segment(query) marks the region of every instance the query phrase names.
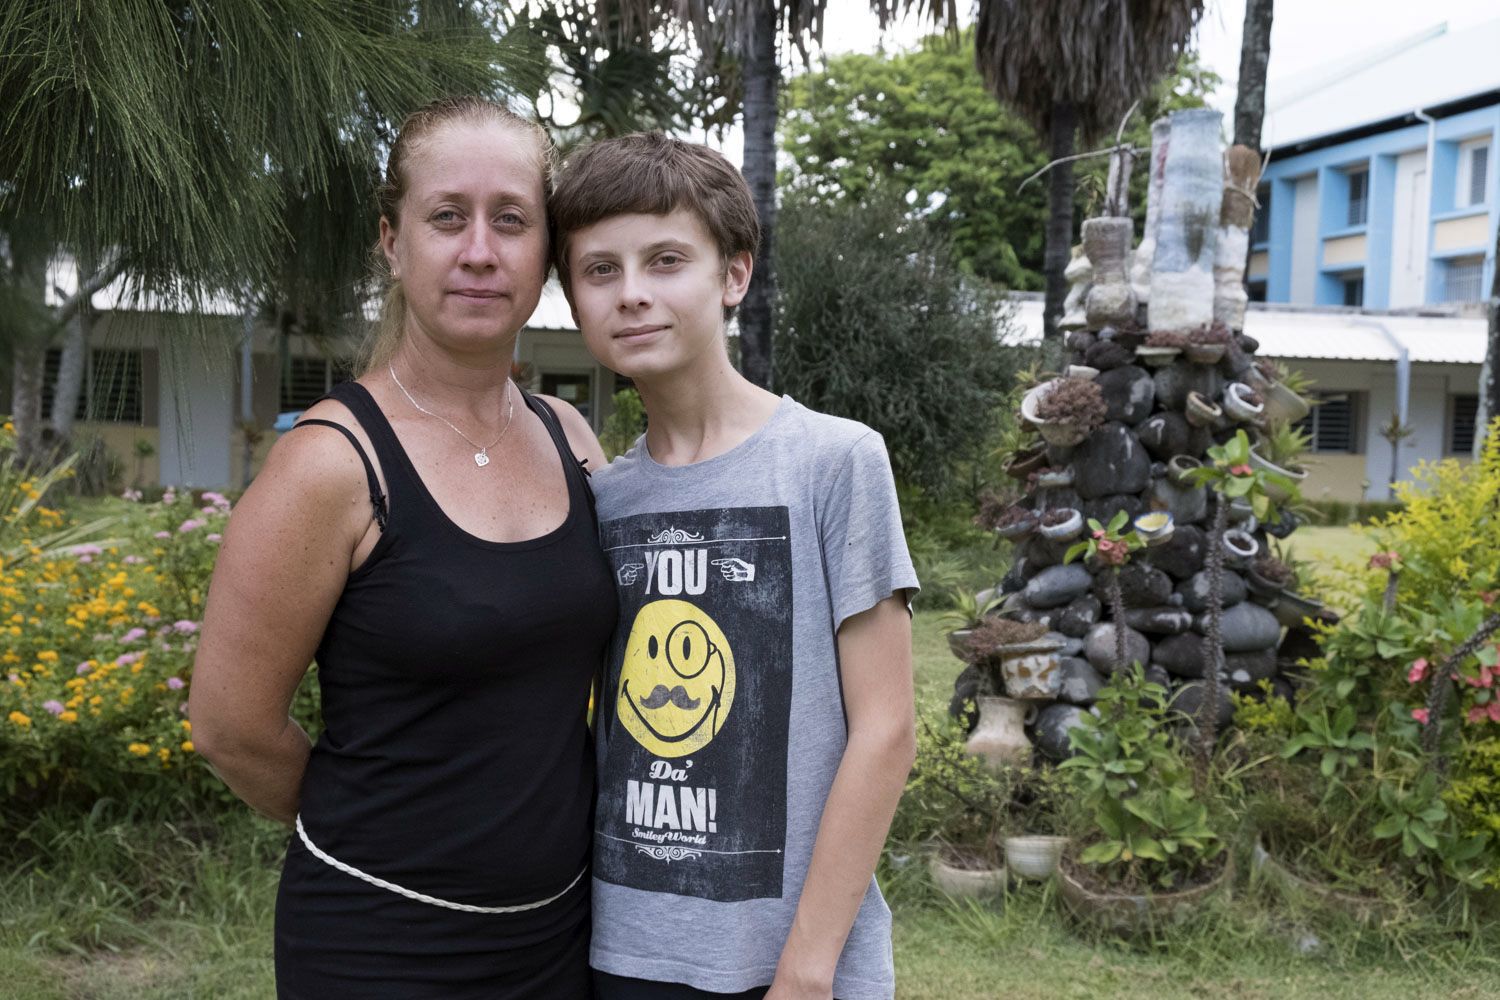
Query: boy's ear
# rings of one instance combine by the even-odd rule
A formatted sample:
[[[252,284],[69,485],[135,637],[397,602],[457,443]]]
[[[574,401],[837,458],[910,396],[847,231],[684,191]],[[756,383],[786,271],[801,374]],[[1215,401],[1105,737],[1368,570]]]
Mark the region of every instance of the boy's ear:
[[[753,272],[753,256],[746,250],[731,257],[726,268],[722,304],[726,308],[736,307],[745,297]]]
[[[395,250],[396,230],[383,215],[380,220],[379,241],[380,248],[386,260],[393,279],[400,280],[399,258]]]

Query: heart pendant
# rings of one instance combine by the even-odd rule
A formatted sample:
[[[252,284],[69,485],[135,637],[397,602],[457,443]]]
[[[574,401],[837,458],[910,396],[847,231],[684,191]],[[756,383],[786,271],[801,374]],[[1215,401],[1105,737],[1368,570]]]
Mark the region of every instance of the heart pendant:
[[[473,458],[477,466],[482,468],[488,465],[491,460],[485,451],[481,451],[474,454]]]

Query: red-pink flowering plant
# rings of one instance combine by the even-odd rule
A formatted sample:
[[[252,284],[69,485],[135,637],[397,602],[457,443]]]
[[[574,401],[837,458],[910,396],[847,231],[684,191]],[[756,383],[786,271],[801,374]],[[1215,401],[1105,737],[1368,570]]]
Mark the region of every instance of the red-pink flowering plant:
[[[1128,512],[1121,510],[1114,515],[1107,525],[1093,518],[1088,519],[1089,534],[1068,549],[1064,558],[1064,563],[1070,563],[1080,556],[1111,568],[1106,585],[1114,627],[1116,670],[1125,670],[1125,639],[1123,595],[1119,577],[1120,570],[1129,560],[1131,552],[1144,546],[1146,542],[1132,526]]]

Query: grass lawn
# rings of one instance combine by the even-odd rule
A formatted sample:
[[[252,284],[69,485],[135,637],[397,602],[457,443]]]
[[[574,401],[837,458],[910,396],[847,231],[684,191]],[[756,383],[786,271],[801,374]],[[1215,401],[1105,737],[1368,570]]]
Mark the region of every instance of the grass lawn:
[[[1257,888],[1242,888],[1196,923],[1153,943],[1130,946],[1094,939],[1067,924],[1048,886],[1020,885],[994,906],[959,905],[936,897],[918,860],[881,872],[894,911],[898,996],[912,1000],[1230,997],[1400,998],[1500,998],[1500,938],[1492,928],[1478,941],[1413,923],[1375,933],[1267,903]],[[274,895],[284,833],[237,810],[215,824],[182,817],[168,823],[121,816],[119,805],[104,803],[89,816],[44,817],[22,828],[0,813],[0,997],[34,1000],[255,1000],[274,996],[271,962]],[[934,716],[944,711],[960,663],[949,652],[936,611],[921,611],[914,622],[916,680],[920,712]],[[1343,529],[1306,529],[1296,537],[1325,551],[1356,557],[1369,549]]]

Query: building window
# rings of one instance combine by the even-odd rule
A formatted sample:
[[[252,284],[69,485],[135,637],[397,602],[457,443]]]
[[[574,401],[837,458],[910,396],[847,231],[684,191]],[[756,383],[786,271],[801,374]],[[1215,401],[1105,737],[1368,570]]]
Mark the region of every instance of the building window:
[[[1476,431],[1479,397],[1473,394],[1451,396],[1449,400],[1449,421],[1447,433],[1448,453],[1468,455],[1472,453]]]
[[[1311,450],[1316,453],[1338,453],[1351,454],[1359,452],[1359,421],[1362,393],[1322,393],[1308,416],[1297,424],[1311,438]]]
[[[541,377],[541,392],[546,395],[554,396],[571,404],[587,420],[592,421],[593,414],[592,387],[592,375],[586,374],[544,373]]]
[[[1352,307],[1362,307],[1364,296],[1364,277],[1362,272],[1355,276],[1341,279],[1342,289],[1342,305]]]
[[[345,364],[322,357],[304,357],[292,356],[287,359],[287,364],[283,371],[279,400],[279,412],[291,412],[305,410],[328,392],[334,384],[349,380],[353,376]]]
[[[1347,226],[1359,226],[1367,224],[1368,212],[1368,171],[1364,169],[1348,172],[1348,188]]]
[[[1263,280],[1254,280],[1247,282],[1247,293],[1249,301],[1254,302],[1263,303],[1267,301],[1267,282]]]
[[[1490,148],[1489,143],[1479,143],[1461,147],[1456,192],[1457,207],[1462,208],[1486,204],[1489,170],[1488,163]]]
[[[1484,298],[1482,284],[1484,260],[1482,256],[1467,257],[1450,259],[1444,266],[1444,301],[1451,303],[1468,303],[1479,302]]]
[[[143,352],[139,350],[107,350],[90,348],[74,416],[76,420],[114,423],[141,424],[143,416]],[[42,409],[45,419],[52,419],[57,378],[61,365],[62,350],[52,348],[46,354],[43,386]]]
[[[1259,206],[1256,210],[1250,234],[1251,245],[1259,245],[1269,242],[1271,203],[1271,186],[1263,185],[1258,188],[1257,195]]]

